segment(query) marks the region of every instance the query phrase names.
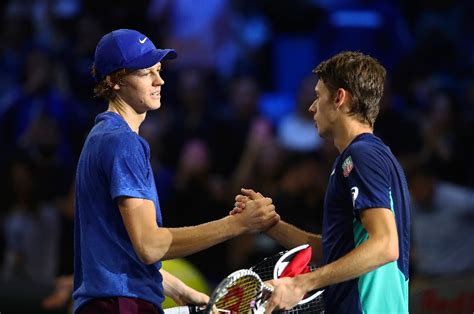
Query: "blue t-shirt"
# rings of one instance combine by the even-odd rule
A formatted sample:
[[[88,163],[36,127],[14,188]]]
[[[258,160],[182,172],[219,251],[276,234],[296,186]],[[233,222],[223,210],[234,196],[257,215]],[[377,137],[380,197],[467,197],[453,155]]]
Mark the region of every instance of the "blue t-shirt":
[[[324,203],[323,234],[322,244],[325,265],[340,258],[358,246],[368,238],[368,234],[361,223],[360,214],[362,210],[370,208],[387,208],[394,212],[399,240],[399,259],[376,269],[355,279],[327,287],[325,293],[326,313],[408,313],[408,276],[410,229],[410,199],[405,176],[401,167],[389,148],[377,137],[372,134],[364,133],[355,138],[351,143],[336,159],[329,181]]]
[[[105,112],[96,117],[95,123],[86,140],[78,164],[76,180],[75,249],[74,290],[74,312],[82,305],[93,298],[120,296],[139,298],[151,302],[161,309],[161,304],[164,299],[161,272],[160,274],[161,262],[150,265],[143,264],[135,252],[124,225],[117,203],[117,198],[123,196],[147,199],[154,202],[156,210],[157,224],[162,227],[162,218],[150,161],[150,151],[148,143],[137,134],[133,132],[120,115],[110,112]]]

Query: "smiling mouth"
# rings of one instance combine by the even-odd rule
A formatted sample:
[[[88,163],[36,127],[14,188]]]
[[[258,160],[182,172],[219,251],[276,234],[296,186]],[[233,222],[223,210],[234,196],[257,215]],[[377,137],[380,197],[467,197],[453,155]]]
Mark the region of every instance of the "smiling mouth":
[[[153,96],[160,96],[160,92],[158,91],[159,92],[154,92],[150,94]]]

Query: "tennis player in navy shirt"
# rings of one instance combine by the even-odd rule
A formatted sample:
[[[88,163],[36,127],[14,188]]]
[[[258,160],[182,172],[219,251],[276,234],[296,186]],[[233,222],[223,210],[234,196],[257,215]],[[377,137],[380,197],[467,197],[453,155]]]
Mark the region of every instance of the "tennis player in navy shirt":
[[[383,93],[386,72],[381,64],[371,57],[358,52],[343,52],[321,63],[314,71],[319,79],[315,89],[316,98],[309,110],[313,113],[319,135],[332,140],[340,153],[334,163],[325,194],[322,235],[308,233],[281,220],[266,233],[288,248],[305,243],[311,244],[315,261],[320,262],[323,266],[315,271],[291,278],[284,278],[268,282],[275,288],[265,313],[276,309],[289,309],[298,303],[308,291],[324,287],[325,313],[408,313],[408,270],[410,231],[410,202],[405,175],[397,160],[383,141],[372,133]],[[237,196],[234,213],[247,211],[246,202],[250,199],[257,199],[262,196],[254,191],[242,189],[242,194]]]
[[[96,95],[109,101],[107,111],[98,115],[94,126],[87,137],[79,159],[76,178],[74,296],[74,313],[162,313],[161,304],[166,294],[180,304],[205,304],[209,297],[189,287],[175,277],[161,269],[161,260],[185,256],[204,249],[247,231],[266,229],[279,220],[270,199],[262,199],[255,202],[253,210],[200,225],[180,228],[164,228],[150,161],[150,146],[139,134],[139,128],[148,111],[161,108],[161,92],[164,82],[161,76],[162,60],[176,58],[176,52],[171,49],[157,49],[149,38],[135,30],[120,29],[104,35],[96,47],[93,71],[97,84],[94,91]]]

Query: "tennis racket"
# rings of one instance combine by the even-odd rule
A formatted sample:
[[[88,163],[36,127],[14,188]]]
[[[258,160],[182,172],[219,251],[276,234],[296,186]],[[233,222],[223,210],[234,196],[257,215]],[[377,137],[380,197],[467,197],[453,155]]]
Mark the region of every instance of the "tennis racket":
[[[272,288],[265,285],[260,278],[254,271],[247,269],[242,269],[234,272],[227,277],[216,287],[211,296],[208,305],[206,306],[205,313],[212,313],[213,307],[219,309],[220,312],[235,313],[254,313],[271,294]]]
[[[257,274],[251,270],[247,269],[241,269],[232,273],[219,283],[210,297],[209,303],[205,307],[193,306],[185,306],[175,307],[164,310],[165,314],[177,314],[200,313],[210,314],[214,312],[221,313],[254,313],[260,306],[271,294],[272,288],[265,285]]]
[[[250,268],[253,271],[264,281],[275,279],[279,278],[286,267],[292,260],[294,256],[303,250],[309,247],[309,245],[305,244],[286,251],[282,251],[274,255],[264,259]],[[289,310],[274,311],[274,313],[324,313],[324,308],[325,310],[323,295],[324,290],[316,290],[308,293],[304,297],[296,306]],[[314,271],[317,267],[313,264],[309,264],[309,271]]]
[[[208,304],[205,308],[193,306],[187,306],[177,307],[165,310],[165,314],[212,313],[213,307],[219,313],[254,313],[259,314],[265,312],[265,301],[270,297],[273,290],[272,288],[264,284],[262,280],[269,280],[279,278],[289,264],[298,253],[310,246],[306,244],[287,251],[283,251],[266,258],[249,269],[242,269],[234,272],[227,277],[216,287],[211,296]],[[296,306],[289,310],[274,311],[274,313],[324,313],[324,302],[322,294],[324,290],[316,290],[308,293],[303,298]],[[316,265],[309,265],[309,272],[316,269]]]

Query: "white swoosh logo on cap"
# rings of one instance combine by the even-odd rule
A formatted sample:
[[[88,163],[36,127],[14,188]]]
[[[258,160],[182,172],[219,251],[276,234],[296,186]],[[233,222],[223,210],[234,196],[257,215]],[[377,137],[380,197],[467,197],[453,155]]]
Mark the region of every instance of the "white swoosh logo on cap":
[[[139,39],[139,42],[142,44],[146,43],[144,42],[149,38],[145,37],[144,39]]]

